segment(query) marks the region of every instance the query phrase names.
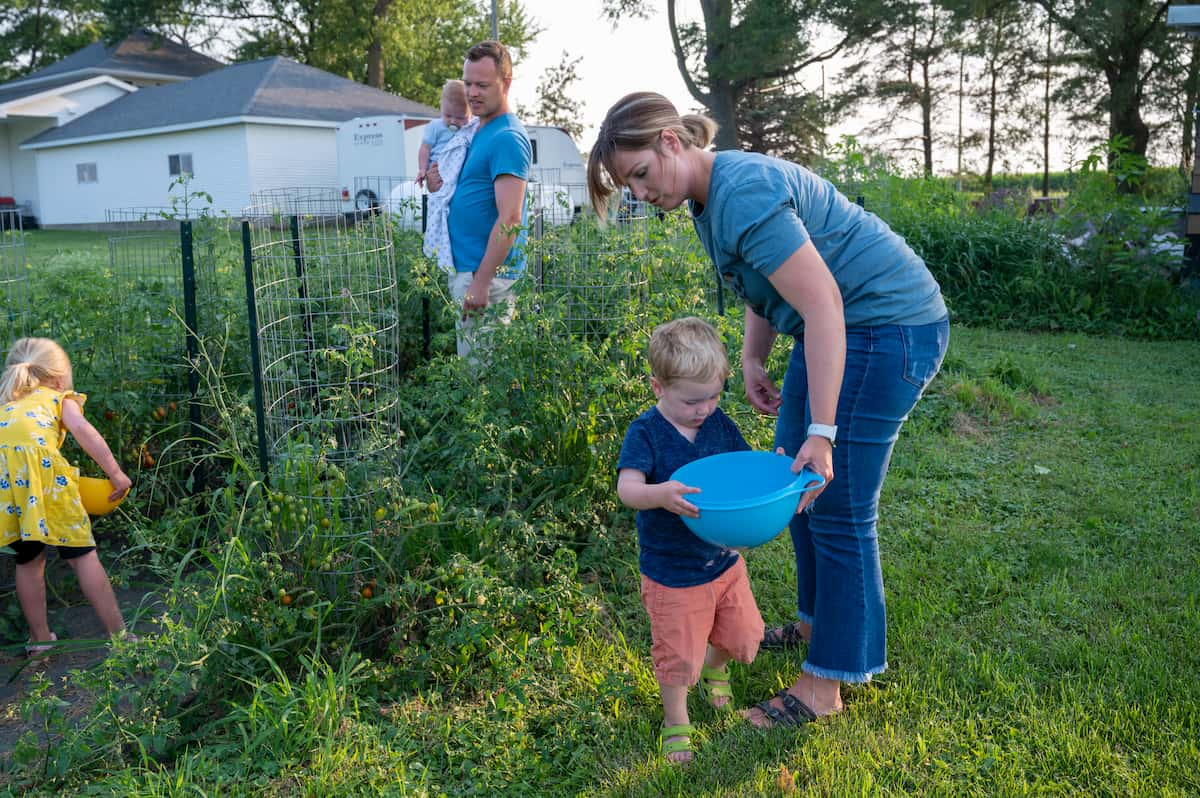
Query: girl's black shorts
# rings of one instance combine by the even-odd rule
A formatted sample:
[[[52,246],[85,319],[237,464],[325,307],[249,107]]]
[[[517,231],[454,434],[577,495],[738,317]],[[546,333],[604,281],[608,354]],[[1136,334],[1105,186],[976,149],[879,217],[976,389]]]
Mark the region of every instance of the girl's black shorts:
[[[46,548],[46,544],[39,541],[19,540],[8,545],[16,552],[16,564],[26,564],[38,558]],[[56,546],[60,558],[64,560],[71,560],[85,555],[94,550],[95,546],[78,547],[68,546]]]

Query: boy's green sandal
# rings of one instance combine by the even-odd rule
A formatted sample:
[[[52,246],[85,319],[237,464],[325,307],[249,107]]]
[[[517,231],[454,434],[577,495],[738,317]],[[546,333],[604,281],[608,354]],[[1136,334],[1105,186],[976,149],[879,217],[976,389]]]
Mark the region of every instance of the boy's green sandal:
[[[660,741],[661,755],[664,761],[670,764],[686,764],[692,760],[693,747],[691,737],[695,730],[693,724],[681,724],[675,726],[663,727],[660,732]],[[673,755],[686,753],[690,756],[684,759],[672,759]]]
[[[724,668],[719,669],[704,665],[702,669],[699,684],[699,691],[706,702],[717,712],[729,712],[733,710],[733,695],[730,683],[730,676],[727,663]],[[727,699],[724,703],[718,704],[713,700],[722,697]]]

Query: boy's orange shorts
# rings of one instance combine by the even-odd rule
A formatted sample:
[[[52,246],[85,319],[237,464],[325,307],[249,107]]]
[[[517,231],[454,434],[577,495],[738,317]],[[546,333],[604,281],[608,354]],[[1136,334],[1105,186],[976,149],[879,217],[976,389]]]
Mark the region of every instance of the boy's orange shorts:
[[[764,633],[764,624],[751,590],[744,559],[739,556],[738,560],[718,578],[710,583],[684,588],[666,587],[642,575],[642,601],[650,619],[652,642],[651,651],[656,677],[660,684],[670,686],[689,686],[698,682],[708,643],[727,652],[738,662],[753,662]]]

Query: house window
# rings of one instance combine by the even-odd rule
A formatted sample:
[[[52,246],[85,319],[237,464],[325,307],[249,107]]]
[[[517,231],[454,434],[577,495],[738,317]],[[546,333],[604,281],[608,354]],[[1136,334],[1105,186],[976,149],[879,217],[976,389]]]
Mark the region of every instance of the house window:
[[[77,171],[77,182],[81,184],[98,182],[97,169],[97,165],[94,161],[89,163],[79,163],[76,165]]]
[[[536,139],[531,139],[530,141],[532,153],[532,164],[535,165],[538,163],[538,143]]]
[[[192,154],[188,153],[183,153],[179,154],[173,154],[168,156],[169,175],[174,176],[179,176],[185,174],[190,176],[194,175],[192,163]]]

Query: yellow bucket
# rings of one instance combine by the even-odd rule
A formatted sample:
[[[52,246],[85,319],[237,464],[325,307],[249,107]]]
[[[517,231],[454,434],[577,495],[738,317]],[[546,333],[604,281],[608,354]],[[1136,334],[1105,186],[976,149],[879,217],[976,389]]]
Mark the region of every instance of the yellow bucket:
[[[81,477],[78,481],[82,505],[89,515],[98,516],[107,515],[123,502],[129,491],[116,501],[109,501],[109,497],[115,488],[107,478]]]

